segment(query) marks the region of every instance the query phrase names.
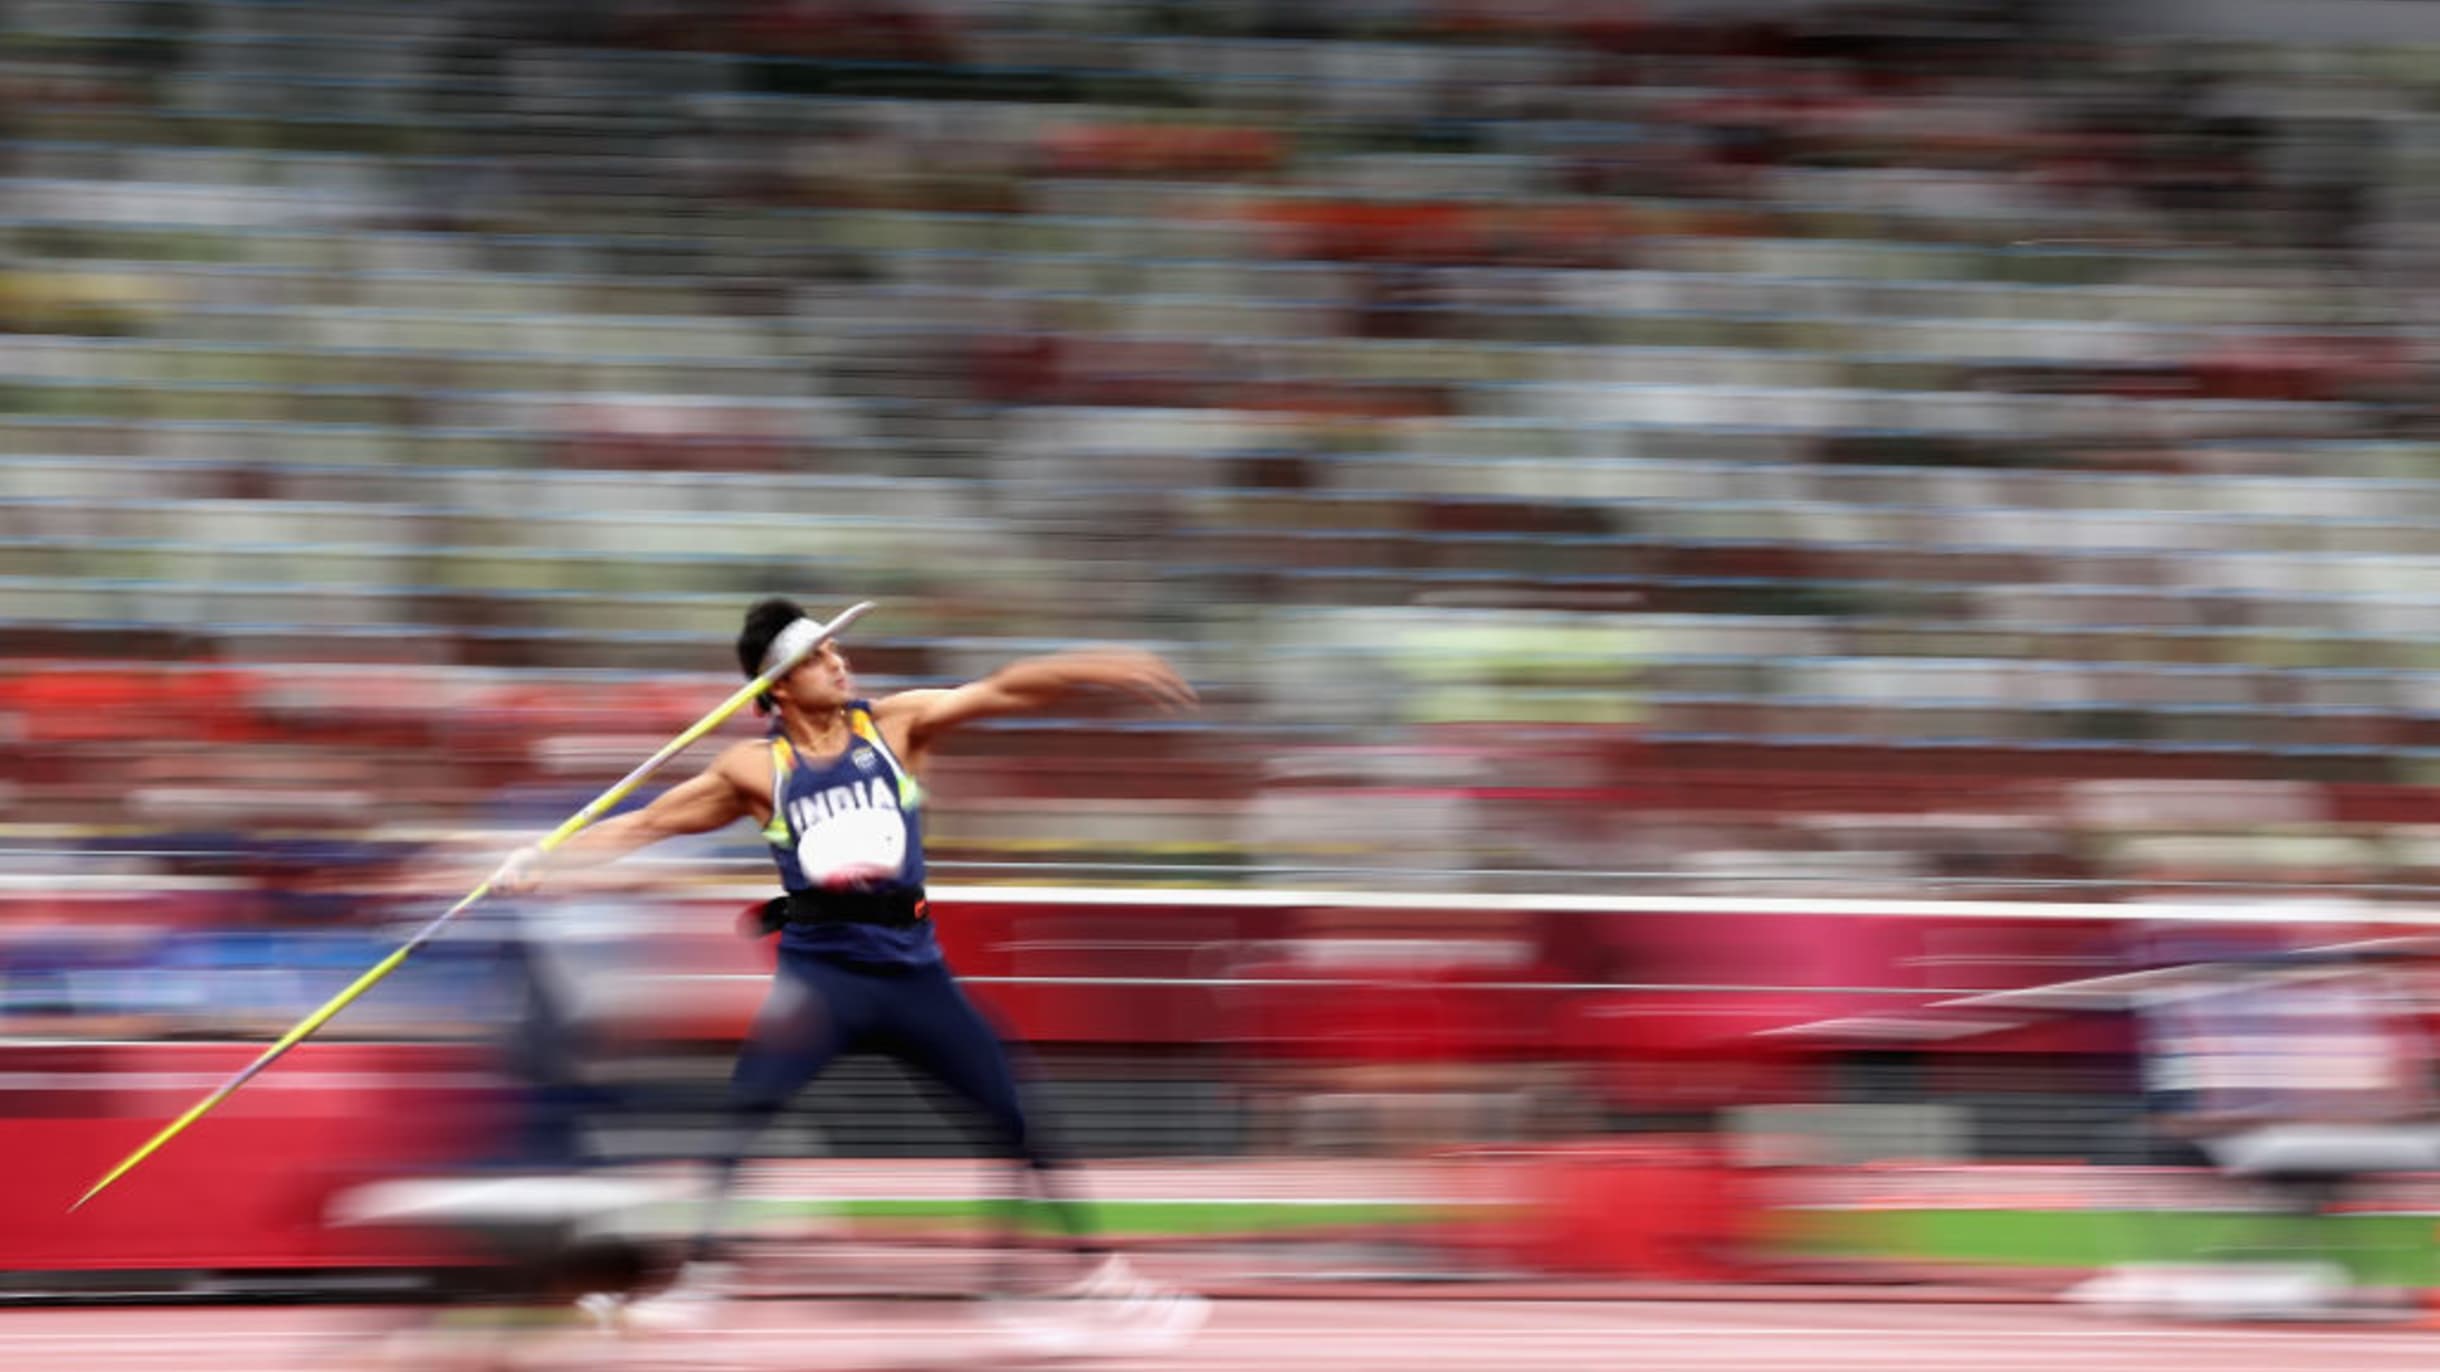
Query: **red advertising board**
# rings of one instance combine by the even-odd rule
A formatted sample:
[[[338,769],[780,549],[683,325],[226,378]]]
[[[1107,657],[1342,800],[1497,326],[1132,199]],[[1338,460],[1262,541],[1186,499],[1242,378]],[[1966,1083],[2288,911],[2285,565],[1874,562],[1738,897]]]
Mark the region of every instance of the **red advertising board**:
[[[482,1120],[487,1088],[460,1047],[413,1044],[305,1044],[79,1211],[68,1207],[110,1167],[258,1053],[256,1045],[205,1043],[0,1044],[0,1270],[318,1268],[433,1261],[438,1250],[415,1251],[398,1236],[323,1225],[324,1205],[351,1184],[460,1158]]]

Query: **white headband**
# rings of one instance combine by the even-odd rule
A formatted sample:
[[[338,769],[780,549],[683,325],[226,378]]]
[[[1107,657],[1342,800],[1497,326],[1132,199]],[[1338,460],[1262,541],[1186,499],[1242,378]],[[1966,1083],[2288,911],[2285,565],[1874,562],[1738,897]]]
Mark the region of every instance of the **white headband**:
[[[769,675],[808,656],[817,649],[826,636],[826,626],[807,618],[798,618],[785,627],[772,641],[763,658],[762,675]]]
[[[793,665],[819,648],[821,644],[836,637],[875,608],[874,602],[864,601],[850,606],[826,624],[799,617],[786,626],[774,638],[764,654],[760,676],[769,676]]]

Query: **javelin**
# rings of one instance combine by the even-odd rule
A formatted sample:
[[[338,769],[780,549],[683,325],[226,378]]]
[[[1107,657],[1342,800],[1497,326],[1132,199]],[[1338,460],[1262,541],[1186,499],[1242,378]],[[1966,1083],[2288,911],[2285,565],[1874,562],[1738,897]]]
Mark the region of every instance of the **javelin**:
[[[450,921],[487,895],[505,870],[505,866],[417,932],[402,945],[287,1032],[257,1058],[126,1157],[68,1208],[72,1213],[124,1176],[395,970],[414,951],[439,933]],[[654,771],[722,723],[788,673],[806,657],[875,607],[871,602],[859,602],[809,633],[784,634],[775,644],[781,653],[765,670],[534,845],[547,854],[596,820],[603,812],[627,796]]]

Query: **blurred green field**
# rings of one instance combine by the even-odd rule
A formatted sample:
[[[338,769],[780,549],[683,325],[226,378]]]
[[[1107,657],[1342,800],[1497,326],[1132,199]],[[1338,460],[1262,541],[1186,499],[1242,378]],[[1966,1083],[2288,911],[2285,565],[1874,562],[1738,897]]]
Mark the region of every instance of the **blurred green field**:
[[[2234,1211],[1919,1209],[1912,1210],[1792,1212],[1784,1230],[1793,1244],[1809,1253],[2014,1267],[2088,1269],[2124,1263],[2324,1259],[2344,1264],[2361,1282],[2422,1287],[2440,1284],[2440,1218],[2422,1214],[2359,1214],[2309,1218]]]

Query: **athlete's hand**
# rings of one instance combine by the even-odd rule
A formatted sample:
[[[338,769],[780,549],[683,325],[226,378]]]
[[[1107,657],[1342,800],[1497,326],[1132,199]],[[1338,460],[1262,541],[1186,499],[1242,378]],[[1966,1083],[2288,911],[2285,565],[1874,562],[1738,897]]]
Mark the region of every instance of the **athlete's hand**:
[[[1151,652],[1128,649],[1104,649],[1077,653],[1068,657],[1080,679],[1101,687],[1120,691],[1169,711],[1191,710],[1199,704],[1199,697],[1191,685],[1167,662]]]
[[[490,891],[509,896],[529,894],[539,889],[543,880],[546,855],[537,845],[528,845],[515,850],[495,871],[489,880]]]

